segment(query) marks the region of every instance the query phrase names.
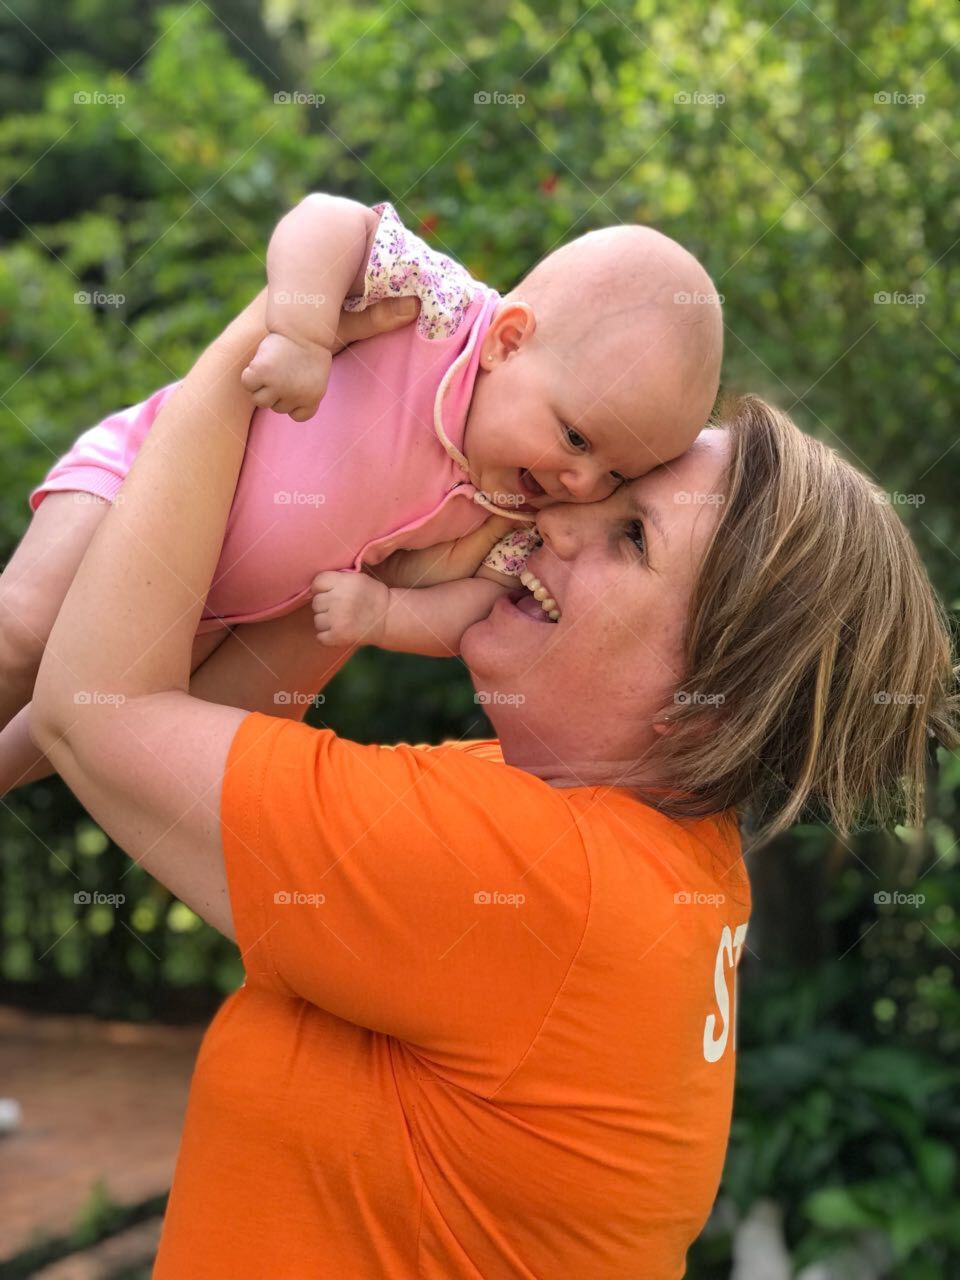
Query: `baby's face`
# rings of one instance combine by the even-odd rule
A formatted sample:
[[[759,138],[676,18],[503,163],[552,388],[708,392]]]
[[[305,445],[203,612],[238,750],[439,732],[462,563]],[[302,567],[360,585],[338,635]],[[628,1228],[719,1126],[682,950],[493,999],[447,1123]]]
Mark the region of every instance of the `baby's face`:
[[[493,359],[481,350],[481,366],[468,415],[464,444],[476,484],[493,502],[510,509],[538,509],[554,502],[591,502],[606,499],[617,486],[683,454],[706,422],[716,391],[716,385],[697,388],[681,385],[667,340],[642,341],[634,330],[565,357],[541,344],[527,342],[506,354],[493,342]]]

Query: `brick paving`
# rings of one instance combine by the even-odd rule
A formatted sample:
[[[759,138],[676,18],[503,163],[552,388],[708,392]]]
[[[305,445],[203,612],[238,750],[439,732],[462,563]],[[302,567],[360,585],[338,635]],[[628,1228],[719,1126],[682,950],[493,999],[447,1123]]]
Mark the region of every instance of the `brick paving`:
[[[169,1189],[192,1071],[203,1027],[180,1028],[101,1021],[87,1017],[37,1016],[0,1006],[0,1095],[17,1099],[23,1112],[19,1130],[0,1138],[0,1260],[6,1259],[36,1240],[68,1232],[88,1204],[94,1184],[101,1179],[112,1202],[134,1204]]]

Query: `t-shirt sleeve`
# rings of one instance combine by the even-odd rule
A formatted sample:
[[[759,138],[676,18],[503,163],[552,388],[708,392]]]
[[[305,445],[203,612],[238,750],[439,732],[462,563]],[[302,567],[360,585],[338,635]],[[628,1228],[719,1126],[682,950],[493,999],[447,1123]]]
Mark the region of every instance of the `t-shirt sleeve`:
[[[332,732],[253,712],[241,722],[228,755],[221,800],[222,843],[236,933],[249,983],[305,999],[344,1019],[410,1042],[450,1068],[467,1071],[476,1055],[486,1055],[491,1043],[521,1047],[532,1042],[578,951],[589,907],[589,873],[581,836],[561,793],[523,771],[457,749],[366,746],[340,739]]]
[[[479,287],[467,270],[453,259],[435,250],[419,237],[405,227],[391,204],[386,202],[372,206],[380,218],[369,256],[364,281],[364,293],[358,297],[348,297],[344,303],[344,310],[358,311],[386,298],[414,295],[420,299],[421,307],[416,326],[421,336],[428,339],[445,339],[456,333]]]

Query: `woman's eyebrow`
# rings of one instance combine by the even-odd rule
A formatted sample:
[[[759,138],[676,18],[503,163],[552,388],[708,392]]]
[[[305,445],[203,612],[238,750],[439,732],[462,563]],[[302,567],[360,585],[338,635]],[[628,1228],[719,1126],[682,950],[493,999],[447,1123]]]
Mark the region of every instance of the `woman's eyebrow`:
[[[644,502],[636,496],[631,495],[631,500],[635,513],[655,528],[664,543],[668,543],[666,531],[662,520],[657,510]]]

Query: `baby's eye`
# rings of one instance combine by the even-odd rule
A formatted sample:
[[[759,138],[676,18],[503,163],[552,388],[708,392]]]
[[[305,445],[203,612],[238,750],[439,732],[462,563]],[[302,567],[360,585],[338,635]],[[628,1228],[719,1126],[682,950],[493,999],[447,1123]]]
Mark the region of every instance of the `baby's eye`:
[[[641,554],[645,554],[645,531],[642,522],[638,520],[633,520],[626,525],[624,531],[627,538],[637,549]]]
[[[576,450],[582,451],[589,447],[589,443],[585,437],[575,429],[568,426],[564,426],[564,433],[568,443]]]
[[[617,471],[611,471],[609,474],[617,485],[627,483],[627,477]]]

